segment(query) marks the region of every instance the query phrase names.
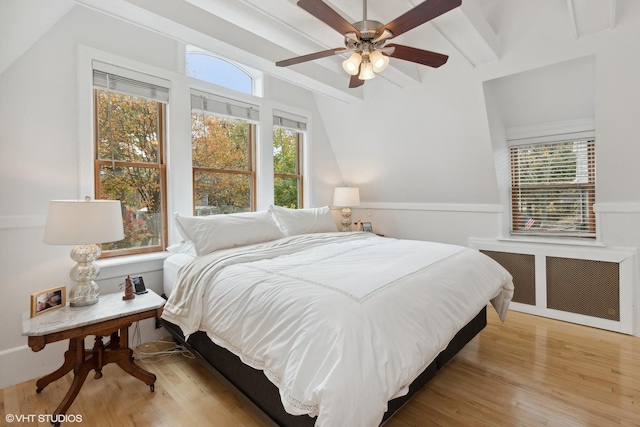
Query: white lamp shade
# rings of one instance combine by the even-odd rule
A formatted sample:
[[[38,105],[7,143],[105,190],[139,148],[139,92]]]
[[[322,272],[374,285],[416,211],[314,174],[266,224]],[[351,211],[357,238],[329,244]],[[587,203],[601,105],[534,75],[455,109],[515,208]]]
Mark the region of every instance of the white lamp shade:
[[[333,205],[337,207],[352,207],[359,206],[360,202],[359,189],[352,187],[339,187],[334,189],[334,196]]]
[[[44,238],[44,244],[72,245],[96,244],[122,240],[124,237],[121,204],[119,200],[52,200],[49,205]]]

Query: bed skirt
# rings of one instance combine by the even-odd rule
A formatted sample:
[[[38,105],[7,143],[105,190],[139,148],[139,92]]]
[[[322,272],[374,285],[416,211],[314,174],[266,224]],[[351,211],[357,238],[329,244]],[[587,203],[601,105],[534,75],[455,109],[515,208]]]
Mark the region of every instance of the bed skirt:
[[[315,419],[308,416],[294,416],[284,411],[277,387],[267,379],[262,372],[242,363],[239,357],[212,342],[203,331],[199,331],[191,335],[186,343],[179,327],[161,318],[160,323],[173,335],[174,339],[194,354],[199,361],[203,362],[208,369],[218,376],[220,375],[242,394],[275,425],[285,427],[313,427]],[[410,385],[408,394],[389,401],[388,409],[383,418],[383,423],[407,402],[413,395],[436,375],[437,370],[441,368],[449,361],[472,339],[487,325],[485,306],[469,323],[460,330],[449,344],[425,370]]]

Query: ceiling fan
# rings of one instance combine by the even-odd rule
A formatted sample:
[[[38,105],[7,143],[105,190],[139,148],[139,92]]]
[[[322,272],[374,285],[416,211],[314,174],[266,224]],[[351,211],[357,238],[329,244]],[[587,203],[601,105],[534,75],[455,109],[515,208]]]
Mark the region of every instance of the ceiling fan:
[[[276,62],[277,66],[284,67],[333,55],[352,52],[351,56],[343,62],[343,69],[352,76],[348,87],[353,88],[363,85],[364,81],[375,77],[375,73],[383,71],[389,63],[389,57],[396,58],[432,67],[439,67],[448,61],[448,56],[434,52],[397,44],[384,45],[389,39],[396,37],[461,5],[461,0],[426,0],[417,6],[387,24],[383,24],[377,21],[367,19],[367,0],[363,0],[363,20],[352,24],[347,21],[340,15],[321,0],[298,0],[297,5],[337,31],[343,34],[345,47],[331,49]]]

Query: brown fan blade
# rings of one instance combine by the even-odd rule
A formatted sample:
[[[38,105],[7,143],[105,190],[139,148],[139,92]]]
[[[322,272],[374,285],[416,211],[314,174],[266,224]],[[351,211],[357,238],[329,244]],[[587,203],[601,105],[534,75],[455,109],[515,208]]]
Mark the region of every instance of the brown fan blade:
[[[314,16],[315,17],[343,35],[350,32],[355,32],[358,38],[360,37],[360,32],[350,23],[321,0],[298,0],[297,5]]]
[[[382,27],[378,31],[379,36],[385,28],[391,31],[395,37],[429,21],[461,5],[461,0],[427,0]]]
[[[358,75],[352,75],[350,79],[349,86],[349,88],[355,88],[363,85],[365,82],[364,80],[360,80],[358,77]]]
[[[407,46],[395,44],[389,44],[384,47],[391,47],[395,48],[394,52],[389,56],[396,58],[432,67],[436,68],[445,64],[449,56],[438,53]]]
[[[347,50],[346,48],[336,48],[323,51],[301,56],[288,59],[276,62],[276,66],[283,67],[309,61],[326,57],[331,56],[335,54],[340,53]]]

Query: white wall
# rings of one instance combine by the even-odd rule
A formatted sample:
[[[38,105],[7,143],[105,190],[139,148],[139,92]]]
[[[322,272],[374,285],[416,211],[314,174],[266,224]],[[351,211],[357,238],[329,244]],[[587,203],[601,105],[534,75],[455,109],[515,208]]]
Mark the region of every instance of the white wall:
[[[30,294],[55,286],[72,284],[68,274],[73,264],[69,256],[71,247],[42,244],[45,219],[49,199],[83,198],[92,180],[92,164],[86,153],[91,153],[91,87],[85,94],[82,85],[90,81],[90,60],[92,55],[124,62],[121,66],[143,67],[142,72],[161,73],[160,77],[171,80],[174,100],[187,108],[183,115],[172,103],[169,115],[169,211],[191,212],[190,190],[177,187],[173,182],[190,183],[190,152],[188,90],[184,78],[177,73],[181,66],[180,42],[78,6],[73,9],[0,75],[0,231],[0,299],[4,306],[1,312],[0,388],[48,373],[61,365],[64,344],[50,345],[35,354],[26,346],[27,339],[21,335],[21,314],[29,309]],[[325,205],[331,202],[333,186],[342,180],[321,120],[313,120],[318,115],[313,96],[307,91],[267,77],[267,104],[281,108],[289,106],[296,112],[302,111],[310,114],[309,151],[311,160],[308,166],[313,175],[310,181],[312,191],[307,195],[309,205]],[[120,259],[103,260],[99,283],[102,293],[119,292],[119,285],[127,274],[143,274],[148,288],[162,294],[162,257],[146,256],[143,261],[127,262]],[[159,335],[152,320],[140,322],[146,340]]]

